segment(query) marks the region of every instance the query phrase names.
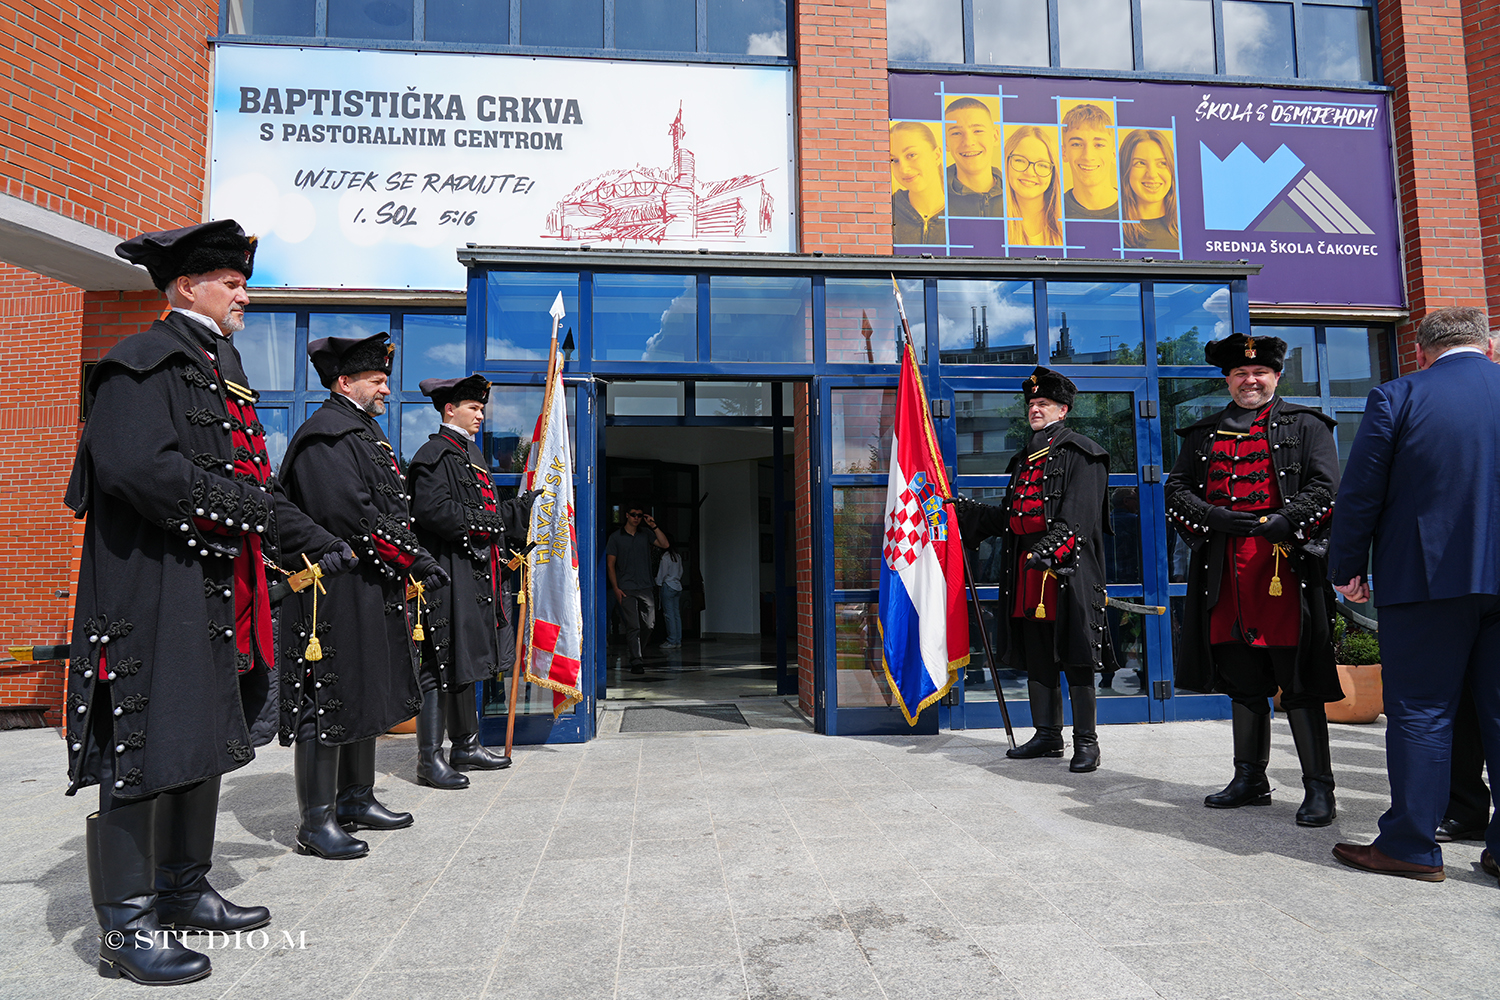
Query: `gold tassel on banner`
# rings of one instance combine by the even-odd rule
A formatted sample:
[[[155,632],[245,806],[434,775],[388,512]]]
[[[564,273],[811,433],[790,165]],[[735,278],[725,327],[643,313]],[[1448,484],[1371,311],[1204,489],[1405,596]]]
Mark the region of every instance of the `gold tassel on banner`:
[[[309,662],[321,661],[323,655],[320,642],[317,636],[317,613],[318,593],[324,590],[321,580],[321,571],[318,567],[314,566],[304,552],[302,556],[309,572],[314,576],[313,595],[312,621],[309,640],[303,656]]]
[[[1035,619],[1043,619],[1046,617],[1045,596],[1045,588],[1047,580],[1054,575],[1050,569],[1044,571],[1040,598],[1034,614]]]
[[[409,577],[411,584],[408,588],[408,598],[412,596],[413,589],[415,592],[416,620],[411,633],[412,640],[419,643],[425,640],[425,631],[422,624],[422,608],[425,603],[425,586]]]
[[[1279,575],[1279,561],[1283,556],[1290,557],[1290,550],[1282,544],[1278,543],[1273,545],[1275,560],[1273,575],[1268,590],[1269,596],[1278,597],[1283,594],[1283,587]]]

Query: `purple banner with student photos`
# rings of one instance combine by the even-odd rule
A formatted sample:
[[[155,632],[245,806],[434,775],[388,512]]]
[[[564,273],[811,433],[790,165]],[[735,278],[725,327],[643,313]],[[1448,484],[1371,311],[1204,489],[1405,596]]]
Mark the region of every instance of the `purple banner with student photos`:
[[[893,73],[889,76],[893,249],[898,255],[1250,261],[1263,267],[1248,283],[1255,304],[1394,307],[1405,306],[1387,98],[1385,94],[1104,80]]]

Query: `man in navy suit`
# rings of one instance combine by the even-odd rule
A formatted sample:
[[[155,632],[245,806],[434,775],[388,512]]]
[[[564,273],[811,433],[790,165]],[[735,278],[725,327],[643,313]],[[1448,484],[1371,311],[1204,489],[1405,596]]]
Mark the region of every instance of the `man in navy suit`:
[[[1371,390],[1338,495],[1330,551],[1330,578],[1348,599],[1363,603],[1373,591],[1380,609],[1388,766],[1392,805],[1379,821],[1380,833],[1372,845],[1337,844],[1332,851],[1340,862],[1362,870],[1438,882],[1446,877],[1435,835],[1448,801],[1454,720],[1465,682],[1473,692],[1486,759],[1500,760],[1500,500],[1500,366],[1495,365],[1484,312],[1476,308],[1448,308],[1427,315],[1416,334],[1419,371]],[[1499,877],[1500,820],[1491,820],[1481,864],[1486,872]],[[1373,574],[1367,579],[1365,566],[1373,540]]]

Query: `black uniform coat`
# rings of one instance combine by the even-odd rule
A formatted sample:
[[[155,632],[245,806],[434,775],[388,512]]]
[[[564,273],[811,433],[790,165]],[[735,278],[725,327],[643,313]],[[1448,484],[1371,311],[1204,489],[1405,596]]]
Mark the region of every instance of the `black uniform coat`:
[[[262,485],[249,473],[236,471],[235,435],[264,438],[258,419],[245,424],[230,415],[223,382],[206,352],[226,349],[205,327],[175,312],[116,345],[94,370],[87,386],[89,418],[79,443],[65,502],[85,522],[69,669],[66,725],[71,781],[68,793],[99,781],[101,753],[112,753],[117,798],[142,797],[231,771],[253,760],[253,746],[269,741],[275,725],[252,734],[252,725],[265,707],[274,708],[273,650],[240,653],[235,632],[235,558],[258,536],[264,557],[290,564],[302,552],[315,559],[338,543],[289,502],[274,478]],[[94,745],[91,724],[93,711],[114,712],[110,746]],[[246,562],[245,587],[264,588],[264,567]],[[97,669],[102,654],[106,668],[102,684]]]
[[[530,513],[518,500],[494,501],[492,484],[486,497],[485,485],[492,482],[481,451],[474,442],[447,428],[431,436],[414,456],[408,469],[418,541],[450,576],[453,583],[428,597],[424,638],[420,651],[424,663],[437,669],[441,690],[478,682],[510,668],[515,661],[512,574],[501,567],[504,539],[525,543]]]
[[[1044,471],[1043,510],[1047,530],[1028,551],[1051,556],[1072,537],[1076,539],[1072,558],[1053,568],[1058,578],[1060,598],[1055,620],[1055,662],[1111,670],[1116,669],[1105,613],[1104,535],[1110,532],[1107,509],[1108,453],[1091,439],[1062,427],[1051,438]],[[971,546],[990,536],[1001,536],[1001,603],[998,612],[996,658],[1011,664],[1011,616],[1018,580],[1018,538],[1009,531],[1009,504],[991,505],[967,500],[958,505],[959,525],[965,544]],[[1006,468],[1013,481],[1031,449],[1024,446],[1012,456]]]
[[[1266,437],[1283,504],[1279,512],[1291,522],[1295,533],[1290,541],[1292,567],[1300,579],[1300,626],[1295,684],[1298,690],[1332,701],[1343,699],[1332,650],[1333,590],[1326,578],[1328,540],[1339,469],[1332,429],[1336,422],[1319,411],[1275,397],[1268,415]],[[1207,472],[1216,432],[1227,409],[1176,431],[1184,440],[1165,487],[1168,522],[1192,547],[1174,681],[1179,687],[1206,694],[1221,690],[1210,643],[1209,619],[1219,595],[1227,535],[1208,529]]]
[[[350,544],[360,561],[352,572],[325,580],[326,593],[318,596],[316,627],[323,658],[307,662],[304,654],[313,626],[312,587],[283,601],[279,635],[283,646],[282,743],[295,741],[299,709],[309,681],[318,737],[325,745],[340,745],[368,739],[417,714],[420,704],[405,590],[408,574],[420,581],[434,565],[413,534],[405,482],[389,444],[375,420],[347,399],[335,393],[301,425],[287,447],[281,473],[288,495],[318,523]]]

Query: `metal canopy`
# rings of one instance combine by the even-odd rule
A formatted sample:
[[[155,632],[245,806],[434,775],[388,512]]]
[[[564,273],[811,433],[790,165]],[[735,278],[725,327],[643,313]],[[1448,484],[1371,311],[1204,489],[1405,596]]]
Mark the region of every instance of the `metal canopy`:
[[[893,273],[906,277],[1038,278],[1043,277],[1180,280],[1197,278],[1238,279],[1258,274],[1262,265],[1245,262],[1204,261],[1092,260],[1045,258],[990,258],[820,254],[777,254],[574,248],[562,250],[472,245],[457,249],[458,262],[469,268],[481,270],[528,269],[654,271],[736,273],[796,273],[857,276],[883,276]]]

